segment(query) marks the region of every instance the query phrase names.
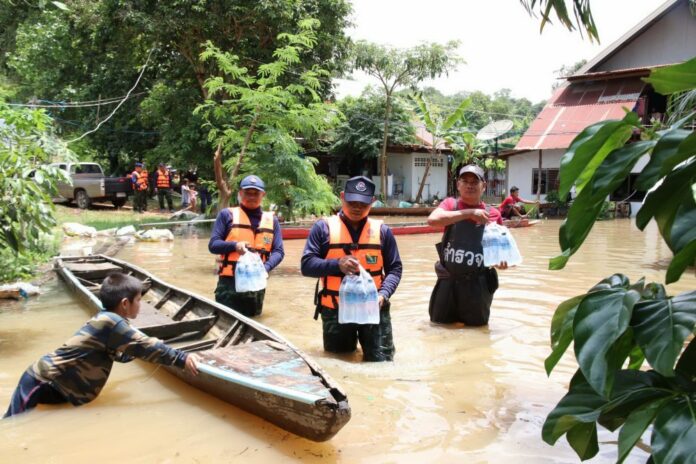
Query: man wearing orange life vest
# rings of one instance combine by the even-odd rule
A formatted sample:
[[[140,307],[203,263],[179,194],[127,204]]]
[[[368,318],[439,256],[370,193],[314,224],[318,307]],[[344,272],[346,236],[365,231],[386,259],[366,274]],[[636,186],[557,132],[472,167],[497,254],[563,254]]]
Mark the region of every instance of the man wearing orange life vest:
[[[131,180],[134,194],[133,203],[133,211],[142,213],[147,210],[148,173],[144,168],[143,162],[135,162],[135,169],[131,175]]]
[[[154,181],[159,203],[160,212],[164,212],[165,198],[168,206],[169,212],[174,212],[171,192],[172,180],[171,173],[164,163],[159,163],[158,169],[155,173]]]
[[[362,348],[364,361],[392,361],[395,353],[390,316],[390,306],[389,299],[396,289],[401,279],[402,265],[396,242],[391,229],[380,221],[368,217],[374,197],[375,184],[367,178],[360,176],[349,179],[341,195],[342,209],[337,215],[318,221],[312,228],[306,243],[301,261],[302,275],[320,278],[323,287],[315,297],[316,308],[315,319],[320,313],[322,318],[324,349],[329,352],[342,353],[355,352],[358,340]],[[380,309],[380,324],[339,324],[338,319],[338,290],[345,275],[359,273],[359,264],[372,275],[378,290]]]
[[[261,203],[265,193],[265,184],[258,176],[250,175],[241,180],[239,196],[240,206],[223,209],[218,215],[214,224],[208,248],[211,253],[220,255],[218,284],[215,291],[216,301],[225,305],[249,317],[261,315],[265,291],[237,293],[235,289],[234,272],[236,263],[241,255],[248,252],[259,253],[268,273],[281,262],[284,256],[282,237],[278,220],[272,212],[262,212]]]

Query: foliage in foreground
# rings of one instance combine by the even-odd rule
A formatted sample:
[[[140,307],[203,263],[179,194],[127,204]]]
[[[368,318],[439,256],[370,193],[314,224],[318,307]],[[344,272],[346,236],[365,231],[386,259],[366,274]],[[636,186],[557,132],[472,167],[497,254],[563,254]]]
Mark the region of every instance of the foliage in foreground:
[[[547,417],[541,436],[551,445],[564,435],[581,459],[589,459],[598,453],[597,424],[619,432],[619,462],[623,461],[646,430],[651,427],[651,460],[656,463],[676,463],[693,462],[696,451],[696,340],[693,336],[696,323],[696,290],[669,297],[662,285],[640,281],[632,285],[624,275],[616,274],[599,283],[588,292],[565,301],[555,311],[551,330],[552,353],[545,362],[549,373],[572,342],[579,368],[572,380],[567,394]],[[578,193],[559,232],[562,254],[550,260],[550,269],[561,269],[582,244],[598,217],[607,196],[622,183],[642,156],[648,154],[650,159],[637,178],[637,189],[649,191],[636,218],[636,224],[642,230],[654,219],[664,240],[674,254],[666,273],[666,283],[675,282],[696,259],[696,132],[683,128],[696,114],[693,107],[688,115],[665,130],[652,133],[651,139],[625,144],[636,130],[650,134],[633,113],[627,113],[623,120],[605,121],[592,125],[579,134],[561,159],[560,196],[564,198],[574,184]],[[647,80],[663,95],[696,90],[696,62],[696,58],[687,62],[653,71]]]
[[[31,271],[31,263],[40,260],[53,251],[50,238],[51,230],[55,224],[53,203],[51,199],[56,190],[56,181],[71,182],[63,171],[45,165],[53,155],[62,155],[64,159],[69,157],[69,153],[62,142],[51,134],[51,119],[41,110],[15,109],[0,101],[0,235],[1,263],[0,280],[8,280],[24,276]]]

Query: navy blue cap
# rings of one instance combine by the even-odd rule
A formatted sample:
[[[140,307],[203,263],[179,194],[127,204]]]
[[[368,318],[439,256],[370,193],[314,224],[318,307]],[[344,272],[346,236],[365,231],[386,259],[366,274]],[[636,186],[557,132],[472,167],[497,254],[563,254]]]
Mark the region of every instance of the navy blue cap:
[[[141,162],[136,162],[135,165],[135,167],[143,167],[143,163]]]
[[[375,185],[369,178],[362,176],[357,176],[347,180],[344,189],[344,200],[350,202],[354,201],[370,204],[372,204],[375,190]]]
[[[265,185],[263,181],[257,176],[253,175],[249,175],[243,179],[240,183],[240,189],[255,189],[260,191],[265,192]]]

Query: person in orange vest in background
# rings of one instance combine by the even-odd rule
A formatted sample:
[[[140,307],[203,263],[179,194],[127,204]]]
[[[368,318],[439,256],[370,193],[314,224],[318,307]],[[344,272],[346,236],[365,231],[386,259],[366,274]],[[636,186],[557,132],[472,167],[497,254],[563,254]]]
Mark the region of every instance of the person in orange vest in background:
[[[171,172],[169,171],[164,163],[159,163],[158,169],[155,173],[155,177],[154,181],[159,203],[160,212],[165,212],[164,201],[166,197],[167,206],[170,212],[174,212],[172,200],[172,179]]]
[[[140,162],[135,162],[135,169],[131,176],[131,180],[133,187],[134,194],[133,203],[133,211],[142,213],[147,210],[148,173],[144,168],[144,164]]]
[[[301,271],[304,276],[321,278],[323,288],[315,296],[316,303],[315,320],[321,313],[324,351],[338,353],[350,353],[356,350],[358,339],[362,348],[364,361],[392,361],[395,353],[390,315],[389,298],[395,291],[401,279],[402,265],[395,238],[390,228],[381,221],[368,218],[374,198],[375,184],[365,176],[349,178],[341,195],[342,209],[337,215],[316,222],[310,231],[301,260]],[[379,324],[338,323],[338,292],[344,276],[359,273],[359,264],[372,275],[378,291],[380,310]]]
[[[219,278],[215,293],[216,301],[249,317],[259,316],[262,311],[265,291],[237,293],[235,289],[234,271],[237,262],[243,253],[254,252],[260,255],[267,273],[279,265],[285,255],[279,221],[272,212],[262,212],[261,203],[265,193],[265,184],[258,176],[250,175],[241,180],[239,197],[240,206],[223,209],[217,215],[208,247],[210,252],[220,256],[218,272]]]

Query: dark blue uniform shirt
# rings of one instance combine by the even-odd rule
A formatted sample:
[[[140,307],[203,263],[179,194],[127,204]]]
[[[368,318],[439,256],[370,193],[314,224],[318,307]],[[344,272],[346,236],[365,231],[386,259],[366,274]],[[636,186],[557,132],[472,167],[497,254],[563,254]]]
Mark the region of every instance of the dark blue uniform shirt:
[[[345,275],[340,271],[338,259],[325,259],[329,249],[329,229],[326,221],[320,220],[313,225],[306,243],[301,260],[301,271],[304,276],[312,277],[339,276]],[[380,232],[381,248],[385,275],[379,293],[388,298],[394,293],[400,281],[402,273],[402,264],[395,239],[391,230],[386,224],[382,224]],[[367,219],[363,219],[359,225],[358,229],[352,229],[350,225],[346,224],[354,243],[357,243]],[[340,218],[345,221],[343,214],[339,213]]]
[[[214,254],[225,255],[236,250],[237,241],[225,241],[225,240],[232,226],[232,213],[226,208],[219,213],[214,224],[208,247],[210,252]],[[277,266],[282,260],[284,256],[284,250],[280,226],[277,217],[274,216],[273,223],[273,240],[270,254],[264,265],[268,273]],[[242,206],[243,211],[247,214],[253,231],[256,233],[262,216],[262,211],[260,207],[252,210],[246,208]]]

